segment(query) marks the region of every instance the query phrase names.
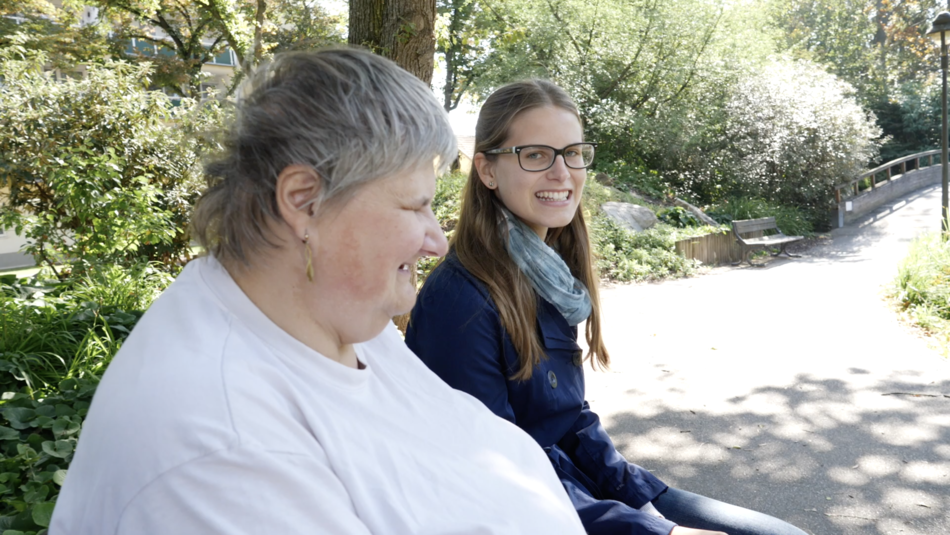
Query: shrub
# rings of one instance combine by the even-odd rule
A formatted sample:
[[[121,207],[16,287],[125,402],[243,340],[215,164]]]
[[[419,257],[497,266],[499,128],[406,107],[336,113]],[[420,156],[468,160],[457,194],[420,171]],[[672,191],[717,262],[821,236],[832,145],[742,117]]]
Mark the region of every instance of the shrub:
[[[912,242],[907,257],[898,265],[898,273],[891,292],[900,305],[919,326],[936,335],[943,344],[944,352],[950,351],[950,242],[944,240],[939,233],[930,233],[919,238]]]
[[[203,187],[198,158],[210,146],[193,134],[219,119],[219,110],[213,106],[200,106],[186,99],[176,108],[162,92],[147,91],[149,68],[118,63],[88,66],[84,78],[56,81],[51,72],[41,72],[42,56],[27,61],[0,57],[0,159],[0,187],[8,190],[7,198],[0,208],[0,223],[27,238],[25,250],[64,281],[71,271],[81,275],[94,264],[134,265],[145,259],[173,272],[189,254],[189,241],[186,230],[192,204]]]
[[[675,250],[675,241],[683,236],[672,227],[661,223],[652,228],[641,233],[634,233],[627,230],[607,217],[601,215],[593,218],[591,224],[592,244],[596,260],[596,266],[604,278],[621,282],[655,280],[664,278],[689,276],[694,272],[697,262],[678,255]]]
[[[721,174],[727,180],[724,189],[736,195],[765,199],[776,204],[796,207],[808,213],[813,220],[819,220],[832,203],[833,185],[860,173],[878,155],[880,130],[873,115],[865,112],[853,96],[853,87],[808,62],[776,61],[761,71],[754,73],[739,83],[726,106],[728,117],[722,134],[730,140],[728,166]]]
[[[679,206],[665,208],[656,213],[659,220],[673,227],[682,228],[698,226],[702,225],[701,221],[689,211]]]

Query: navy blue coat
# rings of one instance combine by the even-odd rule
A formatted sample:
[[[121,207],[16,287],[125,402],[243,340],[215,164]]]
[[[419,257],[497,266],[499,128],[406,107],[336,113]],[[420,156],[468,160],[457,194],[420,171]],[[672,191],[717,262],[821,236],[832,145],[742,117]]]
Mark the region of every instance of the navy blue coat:
[[[425,364],[451,386],[477,397],[493,412],[517,425],[532,436],[546,452],[589,534],[667,535],[676,524],[637,510],[666,490],[667,486],[643,468],[628,462],[617,451],[596,414],[591,411],[586,401],[581,349],[577,343],[577,328],[569,325],[553,305],[539,298],[538,326],[546,355],[527,382],[509,379],[520,368],[518,357],[486,287],[463,267],[451,252],[426,280],[413,310],[405,341]]]

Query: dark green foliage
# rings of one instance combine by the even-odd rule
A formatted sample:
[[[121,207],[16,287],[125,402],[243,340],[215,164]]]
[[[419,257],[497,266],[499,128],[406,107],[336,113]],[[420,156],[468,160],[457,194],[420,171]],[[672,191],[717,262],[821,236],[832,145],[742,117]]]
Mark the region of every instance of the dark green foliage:
[[[658,219],[664,223],[674,227],[681,228],[700,226],[703,224],[690,212],[679,206],[661,209],[657,214]]]
[[[92,269],[85,279],[65,283],[41,278],[17,279],[11,275],[0,277],[0,433],[0,529],[34,533],[48,526],[53,506],[72,458],[82,424],[100,377],[148,305],[170,280],[167,275],[147,265],[130,269],[113,267]]]
[[[35,399],[24,393],[5,392],[0,416],[0,516],[0,529],[12,529],[29,533],[48,527],[55,501],[73,456],[83,419],[88,410],[98,381],[91,379],[70,379],[63,380],[51,394]],[[6,360],[0,360],[0,374],[12,374]]]
[[[907,83],[902,86],[896,99],[871,101],[868,106],[875,114],[884,135],[885,141],[881,148],[881,153],[874,164],[881,164],[911,154],[939,148],[940,138],[940,121],[941,117],[940,88],[934,83]]]
[[[51,268],[62,281],[72,274],[81,275],[94,265],[132,265],[147,261],[157,262],[166,270],[173,273],[190,254],[187,221],[194,201],[203,187],[199,161],[209,144],[194,134],[209,127],[221,117],[217,106],[199,106],[190,100],[175,108],[163,93],[146,91],[149,69],[120,63],[89,67],[83,79],[59,81],[41,70],[43,55],[28,59],[0,58],[0,73],[5,78],[0,90],[0,186],[10,191],[0,208],[0,223],[29,239],[25,249],[40,264]]]
[[[656,199],[662,199],[672,195],[672,190],[663,180],[658,171],[648,169],[643,165],[633,165],[621,160],[609,160],[610,156],[598,153],[599,160],[596,166],[596,172],[602,172],[610,176],[617,188],[623,190],[633,190]]]

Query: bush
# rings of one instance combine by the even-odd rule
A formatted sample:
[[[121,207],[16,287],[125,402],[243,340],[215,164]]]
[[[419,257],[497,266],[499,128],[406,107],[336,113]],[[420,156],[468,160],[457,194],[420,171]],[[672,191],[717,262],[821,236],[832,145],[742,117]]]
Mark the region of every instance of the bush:
[[[701,221],[689,211],[679,206],[665,208],[656,213],[659,220],[671,226],[679,228],[684,228],[698,226],[702,225]]]
[[[52,72],[42,72],[43,56],[26,61],[0,57],[0,132],[0,188],[8,188],[7,201],[0,206],[0,224],[28,238],[25,249],[41,265],[49,267],[63,281],[73,272],[80,276],[93,265],[132,265],[149,260],[168,272],[175,272],[190,252],[186,228],[192,205],[204,186],[198,158],[210,146],[192,133],[207,128],[220,118],[216,106],[201,106],[186,99],[176,108],[162,92],[147,91],[149,68],[116,63],[88,66],[84,78],[55,81]]]
[[[862,172],[878,155],[881,131],[875,124],[875,117],[863,110],[853,95],[853,88],[811,62],[772,58],[765,62],[737,66],[717,84],[703,86],[702,105],[658,105],[656,114],[649,116],[612,114],[608,123],[593,121],[590,136],[603,144],[597,170],[604,171],[621,183],[659,198],[671,193],[698,204],[712,204],[731,197],[761,198],[772,204],[795,207],[806,213],[813,226],[826,224],[827,211],[833,207],[833,186]],[[618,123],[608,129],[603,125]]]
[[[728,167],[720,172],[725,179],[724,190],[738,196],[761,198],[775,204],[795,207],[806,212],[815,221],[824,218],[833,201],[833,186],[860,173],[878,155],[880,130],[873,115],[866,113],[853,96],[853,88],[812,64],[805,62],[778,61],[740,82],[726,106],[728,117],[722,134],[730,140]]]

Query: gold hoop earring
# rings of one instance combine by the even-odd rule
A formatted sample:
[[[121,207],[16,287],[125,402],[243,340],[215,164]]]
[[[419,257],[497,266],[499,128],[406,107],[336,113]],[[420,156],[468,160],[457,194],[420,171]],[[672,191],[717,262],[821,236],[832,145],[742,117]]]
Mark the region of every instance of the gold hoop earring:
[[[306,258],[307,256],[306,272],[307,278],[309,282],[313,282],[313,273],[312,256],[312,252],[311,247],[309,243],[309,235],[306,231],[304,238],[302,241],[305,246]]]

